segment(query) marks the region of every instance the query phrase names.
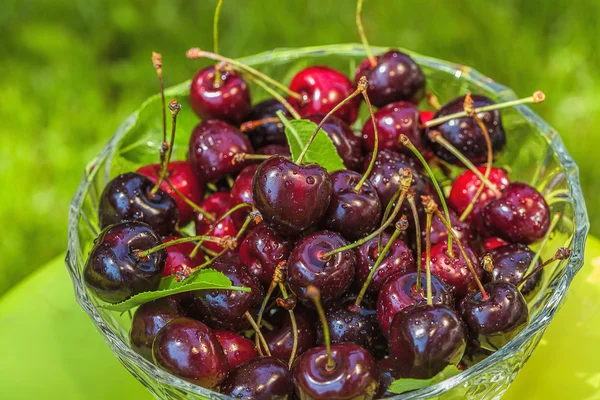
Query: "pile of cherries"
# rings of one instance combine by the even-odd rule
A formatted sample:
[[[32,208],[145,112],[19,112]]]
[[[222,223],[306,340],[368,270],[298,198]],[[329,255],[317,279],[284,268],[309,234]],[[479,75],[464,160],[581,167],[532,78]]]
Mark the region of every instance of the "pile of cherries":
[[[536,296],[543,283],[543,263],[528,246],[546,237],[552,216],[543,195],[525,183],[511,182],[507,172],[488,163],[505,146],[506,136],[498,109],[476,110],[495,103],[484,95],[458,96],[433,113],[417,108],[427,95],[424,71],[406,54],[392,50],[359,64],[354,81],[328,66],[311,66],[296,73],[289,86],[287,100],[280,96],[252,105],[249,87],[241,70],[222,63],[202,69],[191,81],[189,103],[201,120],[191,133],[187,161],[169,161],[171,146],[165,139],[161,151],[161,162],[116,177],[104,188],[99,205],[100,233],[85,265],[84,276],[88,288],[104,302],[119,303],[138,293],[157,290],[162,278],[173,276],[183,282],[202,268],[213,268],[247,291],[214,289],[184,292],[143,304],[134,313],[130,334],[132,348],[161,368],[192,383],[238,398],[372,399],[385,396],[391,381],[401,378],[429,379],[451,365],[466,368],[502,347],[526,326],[529,320],[527,301]],[[292,160],[279,112],[316,122],[331,139],[346,169],[329,172],[320,165]],[[437,181],[428,172],[430,167],[460,166],[467,169],[451,183],[448,197],[436,190]],[[363,103],[357,89],[376,109],[359,134],[351,128]],[[169,106],[174,122],[181,106],[175,100]],[[154,63],[161,74],[160,58]]]

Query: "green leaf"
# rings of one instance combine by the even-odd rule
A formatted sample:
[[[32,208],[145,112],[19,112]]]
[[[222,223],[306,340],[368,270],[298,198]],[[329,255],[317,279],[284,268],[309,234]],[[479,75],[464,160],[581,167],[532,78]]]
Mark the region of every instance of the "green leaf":
[[[165,289],[140,293],[120,303],[114,304],[104,304],[99,307],[113,311],[123,312],[140,305],[160,298],[179,293],[196,290],[213,289],[236,290],[250,292],[250,288],[232,286],[230,281],[226,276],[219,272],[211,269],[203,269],[181,282],[173,280],[168,280],[169,283]]]
[[[336,149],[326,132],[320,129],[304,157],[302,161],[305,163],[315,163],[320,165],[330,172],[342,169],[345,169],[343,162]],[[281,120],[285,127],[285,132],[289,145],[293,161],[297,159],[313,133],[316,129],[318,125],[308,120],[288,120],[282,112],[278,110],[277,115]]]
[[[427,387],[433,385],[458,374],[461,372],[456,366],[450,365],[441,372],[429,379],[408,379],[410,378],[402,379],[398,379],[392,382],[392,383],[388,390],[393,393],[400,394],[410,391]]]

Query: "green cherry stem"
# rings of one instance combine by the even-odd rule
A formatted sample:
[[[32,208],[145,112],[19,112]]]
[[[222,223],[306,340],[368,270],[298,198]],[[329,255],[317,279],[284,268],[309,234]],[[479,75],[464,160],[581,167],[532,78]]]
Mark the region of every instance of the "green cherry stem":
[[[147,250],[141,251],[136,252],[137,257],[142,258],[147,257],[147,256],[171,246],[183,243],[192,242],[200,240],[218,243],[222,241],[222,238],[213,237],[209,236],[200,235],[198,236],[191,236],[177,239],[167,242],[163,243],[152,248]]]
[[[171,131],[170,142],[167,148],[167,152],[166,157],[162,157],[161,166],[161,171],[160,176],[155,185],[150,192],[154,195],[158,190],[160,186],[167,176],[168,172],[168,168],[172,155],[174,144],[176,132],[177,122],[177,116],[180,110],[181,110],[181,106],[176,99],[172,99],[169,104],[168,108],[172,116],[172,127]]]
[[[353,190],[357,193],[359,193],[362,186],[367,179],[371,172],[375,164],[378,152],[379,142],[379,136],[376,122],[372,105],[368,96],[366,88],[366,78],[362,77],[361,80],[364,78],[364,90],[362,90],[362,93],[368,108],[374,131],[374,147],[372,156],[368,166],[360,180],[356,185]],[[359,85],[361,84],[359,81]]]
[[[428,164],[420,152],[412,143],[406,135],[400,134],[400,140],[402,144],[409,148],[418,159],[426,170],[433,183],[443,208],[446,217],[450,222],[450,217],[448,208],[446,203],[444,194],[436,178]],[[448,255],[452,258],[454,257],[453,253],[452,238],[450,234],[451,226],[448,229]]]
[[[165,181],[168,185],[175,193],[181,199],[195,211],[203,216],[203,217],[212,222],[214,221],[214,216],[203,209],[182,193],[172,184],[168,177],[165,177]]]
[[[244,133],[246,133],[255,129],[263,125],[273,123],[279,123],[280,119],[277,117],[269,117],[263,119],[245,122],[240,125],[240,131]]]
[[[426,229],[425,252],[426,258],[425,262],[426,266],[427,298],[427,304],[431,306],[433,303],[432,287],[431,278],[431,225],[433,212],[426,210]],[[420,275],[420,271],[418,271],[418,276]],[[420,253],[417,257],[421,257]]]
[[[153,67],[155,68],[159,82],[160,93],[161,95],[162,117],[163,144],[167,141],[167,137],[166,130],[167,132],[166,123],[166,104],[164,90],[164,83],[162,71],[163,64],[162,63],[162,54],[152,51],[152,59]]]
[[[268,304],[273,292],[277,288],[280,281],[283,281],[284,277],[283,276],[283,268],[279,264],[276,268],[273,275],[272,280],[267,291],[257,315],[257,319],[256,321],[258,326],[261,326],[261,321],[262,323],[263,316]],[[257,349],[258,347],[258,338],[257,336],[256,341]]]
[[[362,12],[363,0],[358,0],[356,7],[356,23],[358,31],[360,37],[366,53],[370,64],[372,68],[376,67],[377,63],[376,59],[373,55],[370,48],[364,29],[362,22]]]
[[[218,28],[220,13],[223,2],[223,0],[218,0],[215,10],[213,21],[213,51],[215,54],[219,54],[219,45]],[[218,64],[215,68],[215,76],[214,83],[216,87],[220,87],[221,79],[220,68]]]
[[[394,203],[395,203],[402,192],[403,187],[399,186],[398,190],[394,193],[392,197],[386,206],[383,216],[382,221],[387,221],[394,207]],[[378,239],[378,253],[382,251],[382,242],[383,232],[380,232]],[[412,188],[408,188],[406,193],[406,197],[412,190]]]
[[[417,272],[416,285],[415,283],[417,293],[421,293],[421,276],[422,262],[421,258],[422,250],[422,239],[421,234],[420,221],[416,204],[414,197],[414,193],[408,192],[407,199],[411,208],[413,218],[415,227],[416,235]]]
[[[514,106],[522,104],[533,103],[542,103],[545,99],[545,94],[541,91],[536,91],[533,95],[522,99],[516,100],[475,108],[474,111],[476,113],[486,112]],[[424,127],[429,128],[446,122],[455,118],[460,118],[469,115],[464,111],[456,113],[450,114],[434,119],[433,119],[423,124]]]
[[[526,271],[529,275],[529,271],[531,271],[537,263],[540,258],[541,254],[547,243],[551,234],[552,234],[559,221],[561,217],[561,213],[557,212],[554,215],[549,225],[548,229],[541,242],[540,246],[536,252],[528,267]]]
[[[260,328],[254,320],[249,312],[247,311],[244,315],[252,327],[255,331],[255,333],[259,339],[264,348],[265,353],[269,356],[271,356],[270,350],[266,341],[260,329]]]
[[[571,254],[571,250],[564,247],[560,247],[557,251],[553,257],[542,263],[526,275],[521,279],[517,286],[520,288],[525,284],[528,279],[529,279],[548,265],[556,261],[568,259]]]
[[[294,360],[296,356],[298,344],[298,334],[297,323],[295,317],[294,310],[289,308],[288,312],[290,317],[290,321],[292,326],[293,336],[293,342],[292,349],[288,363],[289,368],[291,371]],[[281,280],[278,285],[284,299],[286,299],[289,297],[284,283]]]
[[[320,292],[318,288],[310,284],[306,289],[306,295],[312,299],[322,324],[324,341],[326,346],[327,358],[326,370],[329,371],[333,370],[336,366],[336,365],[331,355],[331,342],[329,328],[320,297]]]
[[[350,100],[366,90],[367,84],[366,78],[362,77],[359,82],[357,89],[344,99],[337,104],[330,112],[325,115],[312,134],[294,164],[300,165],[303,159],[315,138],[318,133],[321,129],[324,124],[329,118],[332,115],[348,102]]]
[[[282,104],[294,119],[301,119],[301,117],[292,105],[282,96],[276,91],[260,80],[249,74],[244,74],[245,77],[259,86],[273,97]]]

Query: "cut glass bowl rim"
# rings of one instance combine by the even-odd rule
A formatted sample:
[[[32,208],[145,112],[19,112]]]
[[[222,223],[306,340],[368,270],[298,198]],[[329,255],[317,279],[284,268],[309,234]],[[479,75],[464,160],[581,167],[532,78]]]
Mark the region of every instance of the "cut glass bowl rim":
[[[557,279],[556,288],[538,314],[531,320],[530,324],[506,345],[496,352],[458,375],[431,386],[393,397],[393,399],[408,399],[425,398],[437,396],[484,372],[493,366],[515,355],[532,337],[546,328],[563,301],[570,283],[583,264],[584,247],[589,227],[589,222],[579,179],[578,167],[565,147],[558,133],[526,105],[520,105],[515,107],[522,116],[536,128],[537,132],[547,140],[561,165],[564,169],[574,210],[574,231],[571,249],[572,253],[567,266]],[[70,205],[68,236],[69,241],[66,262],[74,285],[77,301],[103,333],[104,340],[119,358],[127,358],[151,377],[164,384],[202,396],[214,398],[228,398],[223,395],[190,383],[159,368],[138,354],[107,325],[92,302],[89,294],[84,286],[82,276],[77,264],[77,254],[82,251],[78,236],[79,217],[83,202],[91,181],[90,176],[85,174]],[[338,44],[331,45],[296,48],[280,48],[237,59],[247,65],[264,64],[273,61],[286,61],[307,57],[332,56],[366,56],[363,46],[358,44]],[[399,48],[416,60],[418,64],[448,73],[458,78],[469,80],[493,92],[503,101],[518,99],[513,91],[469,67],[421,55],[412,51]],[[138,116],[137,110],[125,120],[100,154],[92,163],[108,158],[122,137],[135,122]],[[376,54],[385,52],[391,48],[372,46],[372,51]],[[189,80],[171,88],[173,90],[189,85]]]

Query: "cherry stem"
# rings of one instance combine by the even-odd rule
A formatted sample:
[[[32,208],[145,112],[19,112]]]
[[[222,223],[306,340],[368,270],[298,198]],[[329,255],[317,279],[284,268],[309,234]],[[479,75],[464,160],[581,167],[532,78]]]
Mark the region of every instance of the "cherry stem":
[[[376,59],[373,55],[370,48],[364,29],[362,22],[362,10],[363,0],[358,0],[356,8],[356,24],[358,29],[359,35],[364,46],[367,57],[372,68],[376,67],[377,63]]]
[[[564,247],[560,247],[557,251],[553,257],[546,261],[542,263],[531,271],[527,275],[523,277],[517,285],[520,288],[533,276],[540,271],[545,267],[550,264],[556,261],[564,260],[570,257],[571,253],[570,249]]]
[[[426,263],[426,271],[427,293],[427,304],[431,306],[433,303],[432,287],[431,276],[431,232],[432,212],[427,211],[426,216],[426,243],[425,247]],[[420,275],[420,270],[417,274]]]
[[[460,252],[482,295],[483,300],[487,300],[489,297],[484,288],[465,250],[460,240],[457,235],[452,228],[448,220],[446,220],[441,212],[440,212],[435,203],[429,196],[423,196],[428,198],[430,200],[423,200],[427,203],[425,208],[431,207],[434,209],[434,213],[447,228],[449,228],[448,232],[455,240],[455,242],[458,247]]]
[[[422,238],[421,234],[420,221],[417,208],[416,203],[414,199],[414,193],[408,193],[407,199],[411,208],[413,218],[415,227],[415,231],[417,232],[416,245],[416,253],[418,256],[416,261],[417,263],[417,270],[416,287],[417,293],[421,293],[421,274],[422,262],[421,258],[422,250]]]
[[[412,174],[409,168],[403,169],[404,173],[403,180],[408,182],[402,182],[399,188],[400,194],[399,199],[392,214],[378,229],[367,236],[350,244],[333,250],[320,256],[322,260],[326,260],[333,255],[348,250],[352,249],[361,245],[376,237],[391,225],[397,216],[403,203],[409,188],[406,183],[412,181]]]
[[[220,11],[224,0],[218,0],[215,10],[213,21],[213,51],[215,54],[219,54],[219,48],[218,27],[219,19],[220,15]],[[221,77],[219,64],[215,68],[215,74],[214,85],[219,88],[221,81]]]
[[[252,317],[250,313],[247,311],[244,315],[252,327],[255,331],[255,333],[259,339],[264,348],[265,352],[268,356],[271,356],[270,350],[264,336],[263,336],[259,327]]]
[[[439,110],[441,107],[439,100],[435,94],[431,92],[428,92],[427,95],[427,101],[430,106],[436,110]]]
[[[490,175],[493,163],[493,151],[491,141],[486,127],[479,117],[473,111],[473,102],[470,92],[465,96],[464,105],[465,111],[469,113],[469,116],[473,118],[478,125],[485,139],[487,148],[487,163],[484,178],[488,181]],[[482,181],[471,201],[459,218],[460,221],[465,221],[473,209],[484,189],[486,184]]]
[[[136,254],[139,258],[143,258],[171,246],[183,243],[192,242],[200,240],[218,243],[222,241],[222,238],[200,235],[198,236],[191,236],[177,239],[167,242],[161,244],[147,250],[141,251],[137,251]]]
[[[554,215],[550,223],[547,231],[543,238],[541,243],[532,260],[526,271],[529,275],[529,271],[531,271],[537,263],[541,256],[541,253],[545,247],[548,241],[550,236],[553,232],[559,221],[561,217],[561,213],[557,212]]]
[[[373,109],[366,88],[362,92],[364,98],[368,108],[370,115],[374,131],[374,147],[372,156],[368,166],[360,180],[355,187],[354,190],[358,194],[362,186],[367,179],[369,175],[370,175],[376,161],[379,145],[379,136],[376,122]]]
[[[161,97],[162,115],[162,119],[163,143],[167,141],[166,114],[166,104],[164,90],[164,83],[162,71],[162,55],[156,52],[152,52],[152,59],[153,67],[155,68],[159,82],[159,85]]]
[[[256,128],[266,124],[273,123],[280,123],[280,119],[277,117],[269,117],[264,119],[249,121],[245,122],[240,125],[240,131],[244,133],[256,129]]]
[[[394,204],[400,195],[402,191],[402,186],[399,186],[399,187],[394,194],[388,203],[384,212],[383,216],[382,221],[387,221],[394,207]],[[379,235],[378,240],[378,252],[382,252],[382,241],[383,233],[382,231]],[[406,197],[411,191],[411,189],[409,188],[406,193]]]
[[[282,96],[277,92],[260,80],[256,78],[249,74],[245,74],[244,76],[259,86],[273,97],[282,104],[294,119],[301,119],[301,117],[292,105]]]
[[[312,134],[295,162],[299,166],[315,138],[318,133],[321,129],[324,124],[329,118],[332,115],[342,107],[346,103],[350,100],[358,95],[366,89],[366,78],[362,77],[356,90],[336,105],[330,112],[325,115]]]
[[[468,158],[463,155],[460,151],[444,138],[442,136],[440,132],[434,130],[429,132],[429,138],[433,141],[439,144],[456,157],[465,167],[471,171],[489,188],[493,191],[496,196],[500,196],[501,194],[497,187],[486,178]]]
[[[325,314],[322,306],[320,294],[320,290],[316,287],[310,284],[306,289],[306,295],[312,299],[322,324],[324,340],[326,348],[327,354],[327,362],[326,369],[330,371],[337,367],[331,355],[331,344],[329,328]]]
[[[232,164],[235,165],[235,164],[242,163],[247,160],[264,160],[268,159],[272,157],[271,155],[257,154],[242,153],[238,153],[233,156],[232,160]]]
[[[271,296],[277,286],[277,283],[274,278],[269,287],[258,312],[256,322],[258,326],[261,326],[263,315],[265,311]],[[256,347],[260,350],[258,335],[255,339],[255,343]]]
[[[433,183],[443,208],[446,217],[450,222],[450,216],[448,208],[446,203],[444,194],[436,178],[428,164],[420,152],[412,143],[406,135],[400,134],[400,140],[404,145],[410,149],[419,160],[423,166],[426,170]],[[454,258],[452,242],[452,238],[450,234],[451,227],[448,227],[448,253],[449,257]]]
[[[485,106],[474,109],[474,113],[478,113],[490,111],[514,106],[522,104],[533,103],[542,103],[545,99],[545,94],[541,91],[536,91],[533,95],[522,99],[516,100],[495,104]],[[446,115],[445,116],[430,120],[423,124],[423,126],[429,128],[443,123],[455,118],[458,118],[468,116],[467,112],[464,111]]]
[[[175,193],[179,197],[188,205],[195,211],[211,222],[214,221],[214,216],[204,210],[190,199],[178,190],[170,181],[168,177],[165,177],[165,181],[168,185]]]
[[[408,222],[405,215],[403,215],[398,223],[396,223],[395,229],[390,239],[386,244],[383,250],[379,254],[377,259],[373,266],[358,295],[355,301],[354,305],[354,309],[358,310],[371,282],[376,271],[385,258],[388,252],[400,234],[402,232],[406,230],[408,226]]]
[[[300,101],[304,100],[301,95],[291,90],[287,87],[253,68],[233,59],[206,51],[199,48],[192,48],[187,51],[186,56],[187,58],[192,59],[207,58],[229,64],[241,70],[245,71],[277,88],[292,97]]]
[[[296,356],[298,345],[298,333],[297,324],[294,312],[292,308],[288,310],[292,327],[293,335],[293,345],[288,364],[289,368],[291,371],[294,360]],[[289,297],[286,289],[284,284],[281,280],[279,283],[279,288],[281,292],[284,299],[286,299]]]
[[[162,157],[161,164],[161,172],[158,180],[150,192],[154,195],[158,190],[160,186],[167,176],[168,172],[168,166],[171,160],[174,143],[176,132],[176,128],[177,116],[180,110],[181,110],[181,106],[176,99],[172,99],[170,102],[168,107],[172,116],[172,127],[169,146],[168,144],[166,157]]]

